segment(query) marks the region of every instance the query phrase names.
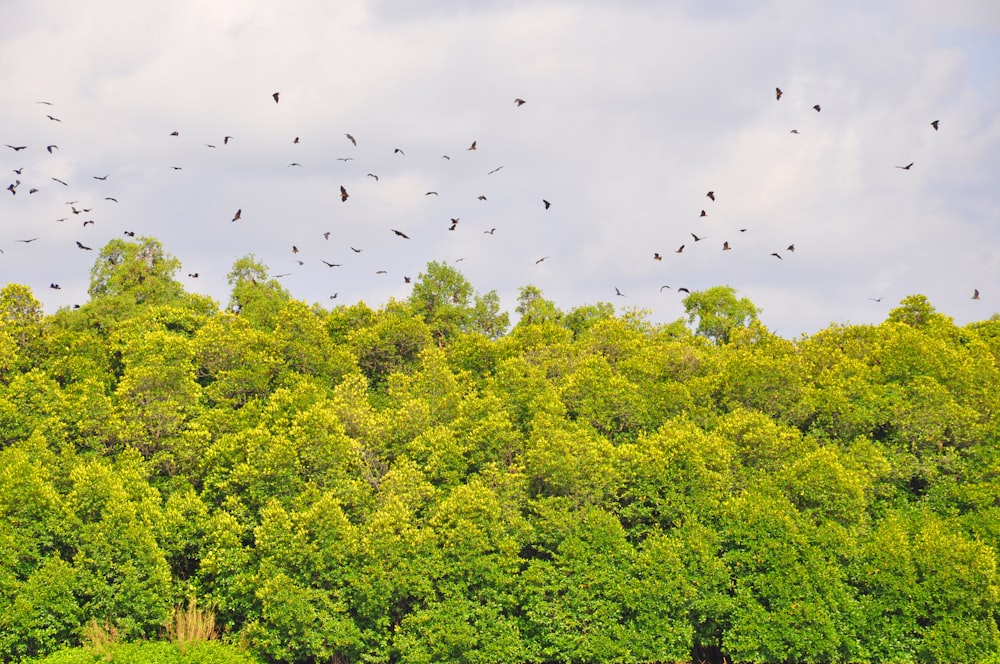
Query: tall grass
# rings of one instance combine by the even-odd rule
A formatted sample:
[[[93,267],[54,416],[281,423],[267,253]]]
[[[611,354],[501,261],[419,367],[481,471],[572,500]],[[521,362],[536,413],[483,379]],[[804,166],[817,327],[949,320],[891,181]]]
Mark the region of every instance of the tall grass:
[[[217,638],[218,632],[215,622],[214,612],[210,609],[202,609],[198,607],[196,598],[192,598],[188,603],[186,609],[175,607],[166,625],[168,638],[184,653],[188,647],[203,641],[213,640]]]

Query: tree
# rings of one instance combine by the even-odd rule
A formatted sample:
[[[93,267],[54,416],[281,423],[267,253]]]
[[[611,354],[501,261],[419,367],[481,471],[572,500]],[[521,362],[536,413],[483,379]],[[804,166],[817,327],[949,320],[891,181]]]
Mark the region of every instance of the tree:
[[[537,324],[547,322],[558,323],[563,315],[553,302],[544,298],[541,290],[532,284],[520,288],[515,311],[520,317],[517,325]]]
[[[760,310],[747,298],[737,298],[735,289],[728,286],[716,286],[703,291],[695,291],[686,296],[683,301],[689,323],[697,322],[696,333],[707,337],[718,344],[723,344],[728,342],[732,330],[737,327],[746,326],[757,319]]]
[[[229,306],[229,310],[244,317],[256,327],[262,329],[273,329],[279,312],[290,298],[289,294],[276,279],[269,277],[267,266],[250,254],[237,259],[226,278],[232,289]]]
[[[148,237],[138,237],[133,242],[115,238],[102,248],[91,271],[91,282],[88,292],[93,297],[128,295],[138,304],[166,303],[180,298],[183,293],[183,286],[173,278],[180,266],[180,261],[166,253],[162,245],[158,240]]]
[[[424,319],[439,345],[461,332],[478,332],[494,338],[503,333],[509,325],[506,314],[499,313],[499,300],[494,292],[478,296],[471,285],[459,271],[443,263],[433,261],[428,263],[426,272],[420,274],[414,284],[408,301],[414,312]]]

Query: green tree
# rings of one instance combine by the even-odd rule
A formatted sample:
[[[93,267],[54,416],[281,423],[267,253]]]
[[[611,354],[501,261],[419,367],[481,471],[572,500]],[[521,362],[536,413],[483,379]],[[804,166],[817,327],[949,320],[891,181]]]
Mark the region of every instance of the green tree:
[[[426,272],[420,274],[414,284],[408,301],[414,312],[426,322],[439,345],[443,345],[445,340],[455,337],[460,332],[479,332],[493,339],[505,331],[508,325],[507,315],[499,312],[499,302],[495,293],[477,294],[471,285],[459,271],[446,264],[433,261],[427,264]]]
[[[113,239],[101,249],[91,271],[91,280],[88,292],[93,298],[127,295],[138,304],[165,303],[179,299],[184,291],[182,285],[173,278],[180,266],[180,261],[166,253],[161,243],[152,237],[140,237],[132,241]]]
[[[728,286],[716,286],[703,291],[695,291],[688,294],[683,301],[688,317],[689,323],[697,322],[696,332],[720,344],[727,343],[733,328],[744,327],[756,320],[760,311],[748,298],[737,298],[735,289]]]
[[[269,277],[267,267],[251,253],[236,260],[226,278],[232,290],[228,310],[245,317],[255,327],[268,330],[273,329],[279,313],[290,298],[288,291],[274,278]]]

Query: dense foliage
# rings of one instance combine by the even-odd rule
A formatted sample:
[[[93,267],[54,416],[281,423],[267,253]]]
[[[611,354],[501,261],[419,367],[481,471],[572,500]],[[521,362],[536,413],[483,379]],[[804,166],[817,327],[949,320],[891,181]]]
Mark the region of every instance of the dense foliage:
[[[11,662],[83,644],[88,623],[112,626],[124,647],[159,649],[172,608],[193,600],[211,608],[234,660],[210,654],[200,661],[337,662],[663,662],[917,662],[1000,661],[998,550],[1000,546],[1000,319],[958,328],[921,296],[907,297],[881,325],[837,326],[794,341],[774,336],[758,322],[754,305],[724,286],[689,297],[690,324],[650,325],[640,311],[619,315],[606,303],[562,311],[533,286],[523,288],[512,330],[493,293],[478,295],[455,269],[435,263],[414,284],[412,298],[373,310],[362,303],[325,310],[295,300],[250,256],[236,262],[228,308],[187,292],[173,279],[177,264],[152,238],[106,246],[93,272],[89,303],[46,316],[28,288],[10,283],[0,295],[0,657]],[[95,661],[80,648],[52,656],[51,662]],[[187,661],[164,649],[163,661]]]

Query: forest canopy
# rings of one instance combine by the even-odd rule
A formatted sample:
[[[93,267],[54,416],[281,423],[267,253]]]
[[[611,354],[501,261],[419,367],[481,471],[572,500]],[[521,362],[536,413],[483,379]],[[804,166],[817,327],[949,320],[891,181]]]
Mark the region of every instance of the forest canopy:
[[[176,281],[177,261],[153,238],[104,246],[94,266],[87,303],[47,315],[28,287],[8,283],[0,292],[0,657],[4,661],[116,661],[411,662],[913,662],[1000,661],[998,550],[1000,543],[1000,317],[958,327],[921,295],[907,296],[879,325],[836,325],[792,341],[773,335],[759,320],[756,306],[725,285],[691,293],[684,301],[689,318],[661,326],[604,302],[563,311],[534,285],[522,287],[513,327],[494,292],[480,293],[452,266],[432,262],[414,282],[411,297],[373,309],[361,302],[326,309],[295,300],[253,255],[237,259],[230,274],[231,298],[224,308]],[[207,628],[191,644],[178,636],[185,609]]]

